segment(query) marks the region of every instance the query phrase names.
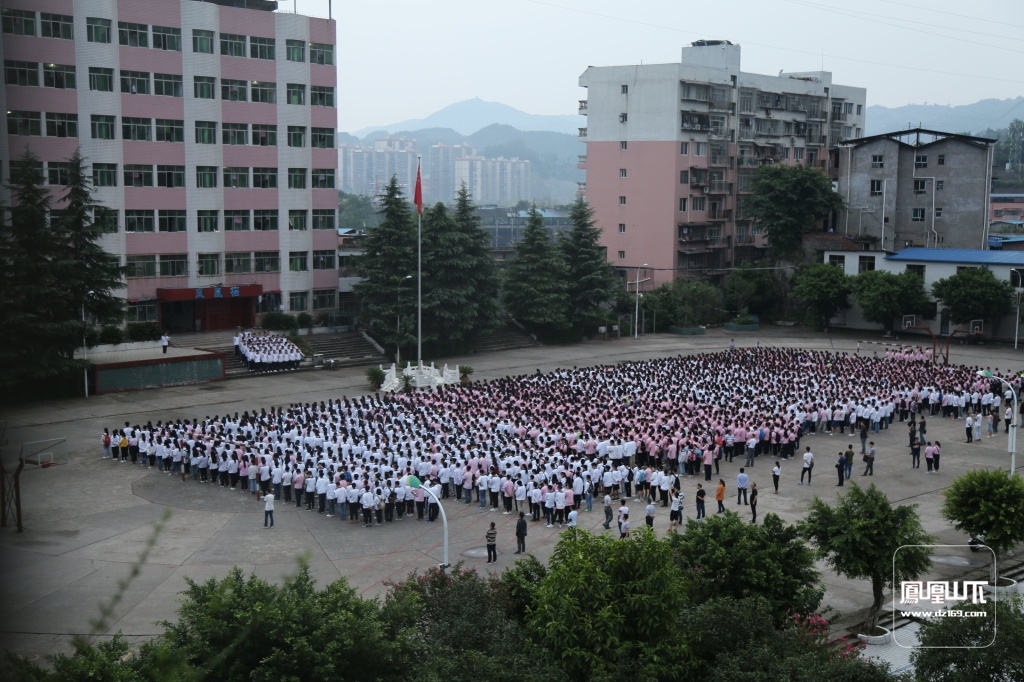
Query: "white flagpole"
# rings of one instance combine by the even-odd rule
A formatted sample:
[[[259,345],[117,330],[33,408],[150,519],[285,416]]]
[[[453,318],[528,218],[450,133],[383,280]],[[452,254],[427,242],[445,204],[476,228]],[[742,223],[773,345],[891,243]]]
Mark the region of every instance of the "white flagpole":
[[[419,368],[422,368],[422,261],[422,241],[421,237],[422,229],[422,208],[418,212],[417,243],[417,288],[418,292],[417,301],[417,356]],[[418,159],[417,182],[421,182],[421,156],[418,154]]]

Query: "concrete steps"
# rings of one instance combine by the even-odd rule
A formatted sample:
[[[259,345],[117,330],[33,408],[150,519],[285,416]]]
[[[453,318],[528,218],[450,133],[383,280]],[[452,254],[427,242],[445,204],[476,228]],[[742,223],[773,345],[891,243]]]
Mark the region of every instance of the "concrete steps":
[[[474,353],[489,352],[531,347],[538,345],[536,341],[528,334],[510,322],[504,326],[496,329],[474,341],[472,348]]]
[[[337,361],[336,366],[348,366],[382,364],[386,360],[382,354],[359,333],[353,332],[305,337],[315,354],[320,354],[326,359],[332,359]]]

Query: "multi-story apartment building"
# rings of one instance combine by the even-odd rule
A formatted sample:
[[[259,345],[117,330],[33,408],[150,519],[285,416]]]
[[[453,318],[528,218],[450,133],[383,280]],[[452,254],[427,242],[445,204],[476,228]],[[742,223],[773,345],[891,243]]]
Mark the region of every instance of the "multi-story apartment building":
[[[447,203],[453,201],[460,187],[456,181],[456,163],[458,159],[477,156],[477,152],[473,147],[463,144],[449,145],[440,143],[431,146],[428,151],[426,164],[424,170],[424,195],[428,201],[434,202],[439,201]]]
[[[587,68],[578,81],[587,91],[587,99],[579,101],[579,113],[587,115],[587,127],[579,129],[580,140],[586,143],[586,155],[579,160],[587,179],[580,189],[592,206],[611,262],[625,271],[648,265],[648,288],[678,277],[720,279],[735,263],[756,259],[766,243],[745,207],[755,167],[771,163],[805,164],[826,170],[829,162],[828,147],[847,137],[859,137],[863,129],[866,90],[832,83],[831,72],[781,73],[777,77],[740,71],[740,47],[727,41],[698,41],[683,48],[680,63]]]
[[[990,221],[995,221],[1024,220],[1024,194],[1011,194],[1001,193],[1001,194],[990,194],[990,210],[989,217]]]
[[[277,2],[247,0],[245,10],[229,0],[3,0],[0,50],[4,56],[5,86],[0,92],[6,117],[0,136],[0,160],[4,172],[27,147],[40,157],[53,192],[59,196],[64,161],[79,147],[89,166],[108,231],[101,244],[127,266],[128,321],[158,321],[169,329],[207,330],[254,324],[258,313],[278,310],[319,312],[336,310],[338,287],[336,215],[336,26],[333,20],[274,12]]]
[[[521,200],[532,201],[531,172],[531,163],[527,160],[498,158],[464,157],[455,160],[455,188],[465,185],[474,201],[483,204],[513,205]]]
[[[340,189],[347,193],[354,194],[375,195],[382,191],[392,177],[396,177],[399,184],[410,196],[414,187],[419,156],[415,139],[385,137],[374,140],[372,147],[342,145],[339,151],[340,159],[339,174],[341,178]]]
[[[907,130],[854,139],[844,139],[833,151],[833,175],[838,181],[837,189],[848,206],[837,216],[836,229],[838,233],[863,242],[866,247],[891,252],[909,247],[983,249],[987,247],[991,184],[991,171],[995,139],[948,133],[915,128]]]

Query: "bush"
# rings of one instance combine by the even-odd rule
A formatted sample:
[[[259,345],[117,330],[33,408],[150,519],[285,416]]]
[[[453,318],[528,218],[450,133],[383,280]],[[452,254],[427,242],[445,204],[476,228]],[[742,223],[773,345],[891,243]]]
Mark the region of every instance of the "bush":
[[[324,327],[329,326],[330,322],[330,313],[320,313],[316,318],[316,325],[320,327]]]
[[[114,345],[121,344],[125,339],[124,331],[120,327],[114,326],[103,326],[99,335],[99,343]]]
[[[290,342],[297,346],[304,356],[311,357],[314,353],[313,349],[306,338],[307,337],[300,337],[293,333],[289,333],[287,337]]]
[[[137,323],[129,324],[125,330],[125,336],[128,341],[155,341],[161,339],[162,331],[158,324],[153,322],[145,322],[143,323]]]
[[[748,315],[742,315],[734,318],[731,323],[735,325],[753,325],[758,324],[757,319],[752,316]]]
[[[375,391],[380,389],[384,382],[386,377],[384,370],[379,367],[370,367],[366,370],[365,375],[373,390]]]
[[[262,323],[262,328],[267,330],[276,331],[284,331],[297,330],[299,327],[298,321],[294,316],[280,312],[272,312],[264,315]]]
[[[295,317],[298,328],[305,329],[309,329],[313,327],[313,317],[310,313],[306,312],[301,312]]]

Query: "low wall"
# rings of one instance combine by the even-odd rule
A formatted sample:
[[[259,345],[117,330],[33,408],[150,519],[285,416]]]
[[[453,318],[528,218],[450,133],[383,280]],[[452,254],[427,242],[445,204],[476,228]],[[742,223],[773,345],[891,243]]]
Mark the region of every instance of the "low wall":
[[[722,327],[728,331],[739,332],[744,332],[759,331],[759,324],[742,325],[730,323],[726,323]]]
[[[93,366],[94,385],[96,394],[136,390],[158,387],[200,383],[223,380],[225,376],[224,364],[225,354],[217,352],[175,358],[167,358],[98,365]]]
[[[161,346],[161,341],[150,341],[128,342],[118,344],[101,344],[88,348],[88,359],[95,359],[111,353],[119,353],[127,351],[146,350],[159,349]],[[81,360],[82,354],[82,349],[76,349],[74,357]]]
[[[670,333],[682,335],[701,335],[705,334],[705,328],[701,327],[693,328],[687,328],[671,327],[667,328]]]

